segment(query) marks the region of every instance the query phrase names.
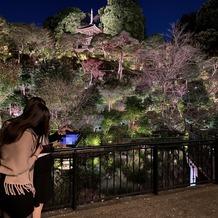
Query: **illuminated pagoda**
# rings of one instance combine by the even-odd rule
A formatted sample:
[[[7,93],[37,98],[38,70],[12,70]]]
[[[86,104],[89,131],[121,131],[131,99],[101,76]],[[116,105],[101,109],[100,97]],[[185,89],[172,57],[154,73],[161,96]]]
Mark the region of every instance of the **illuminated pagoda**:
[[[93,22],[93,9],[91,9],[90,22],[88,25],[81,27],[77,28],[77,33],[80,33],[87,36],[85,42],[76,49],[77,52],[83,52],[85,50],[91,50],[87,47],[89,46],[94,35],[96,35],[103,32],[102,31],[102,30],[97,27]]]

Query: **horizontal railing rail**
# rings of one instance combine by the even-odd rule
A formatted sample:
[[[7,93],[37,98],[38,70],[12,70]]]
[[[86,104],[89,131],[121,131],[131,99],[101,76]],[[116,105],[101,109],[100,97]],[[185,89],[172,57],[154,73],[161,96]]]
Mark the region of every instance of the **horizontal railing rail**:
[[[120,197],[150,193],[158,194],[159,191],[168,190],[176,188],[196,185],[204,183],[218,182],[217,163],[217,142],[214,138],[210,140],[190,140],[186,141],[154,142],[144,142],[123,144],[69,149],[56,151],[52,154],[54,158],[53,177],[53,189],[54,191],[52,200],[45,205],[44,210],[52,210],[67,207],[71,207],[75,210],[77,206]]]

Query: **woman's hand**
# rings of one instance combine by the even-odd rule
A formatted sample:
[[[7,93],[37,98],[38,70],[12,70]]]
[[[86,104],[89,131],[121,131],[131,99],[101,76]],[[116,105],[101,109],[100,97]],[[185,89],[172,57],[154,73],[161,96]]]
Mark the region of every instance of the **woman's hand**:
[[[63,144],[58,141],[53,143],[53,147],[55,147],[66,148],[66,145]]]

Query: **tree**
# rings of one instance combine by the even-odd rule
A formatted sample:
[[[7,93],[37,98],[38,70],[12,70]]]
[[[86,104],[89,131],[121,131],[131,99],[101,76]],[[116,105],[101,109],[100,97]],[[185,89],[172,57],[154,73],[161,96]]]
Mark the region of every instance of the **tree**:
[[[180,24],[185,25],[186,25],[185,30],[186,31],[194,33],[194,42],[200,44],[202,51],[209,55],[210,56],[216,56],[218,53],[218,1],[216,0],[209,0],[195,13],[194,13],[187,15],[183,15],[183,16],[180,20]]]
[[[99,69],[103,62],[101,61],[99,61],[95,59],[87,59],[89,60],[81,61],[81,63],[82,67],[84,72],[85,72],[89,74],[90,74],[90,79],[89,86],[91,86],[93,82],[94,77],[95,78],[100,80],[104,80],[103,79],[104,72],[103,71]]]
[[[57,52],[58,56],[61,57],[73,57],[77,56],[76,48],[77,49],[78,49],[80,45],[84,44],[86,41],[86,36],[82,35],[84,34],[77,33],[75,34],[63,33],[59,39],[58,39],[56,44]]]
[[[4,61],[8,60],[6,59],[10,57],[11,57],[10,48],[9,50],[10,44],[11,42],[9,37],[10,33],[10,26],[8,22],[2,17],[0,17],[0,59]]]
[[[46,102],[51,112],[52,116],[53,126],[57,127],[59,125],[69,124],[70,121],[72,125],[73,124],[80,123],[82,119],[81,115],[85,104],[90,101],[91,92],[88,92],[86,86],[87,82],[86,75],[79,71],[77,64],[72,59],[68,58],[63,58],[60,60],[54,60],[44,63],[42,63],[40,68],[35,74],[33,78],[35,84],[34,89],[32,93],[43,98]]]
[[[190,13],[192,14],[187,14],[183,15],[179,21],[180,24],[186,27],[185,28],[184,30],[187,32],[187,31],[194,32],[196,28],[196,13]]]
[[[144,65],[144,76],[143,80],[145,85],[149,87],[150,91],[149,92],[151,99],[153,103],[152,107],[160,116],[164,125],[170,130],[174,130],[182,132],[186,131],[186,119],[184,111],[184,106],[183,97],[187,94],[188,88],[188,83],[193,80],[196,80],[199,76],[199,69],[198,64],[202,59],[202,55],[198,49],[190,45],[191,35],[183,33],[184,27],[179,27],[173,24],[171,34],[172,39],[170,42],[166,42],[155,49],[148,49],[144,57],[146,62],[151,63],[148,65]]]
[[[148,109],[151,102],[149,100],[149,96],[140,96],[139,93],[134,93],[137,94],[126,98],[125,105],[125,116],[124,114],[125,120],[129,120],[129,127],[133,129],[138,131],[141,125],[143,124],[143,130],[141,130],[141,134],[143,132],[149,132],[148,129],[152,130],[151,129],[148,120],[149,120],[149,116],[147,115],[146,110]],[[152,123],[154,123],[153,121],[152,119]]]
[[[61,9],[61,10],[57,12],[54,16],[50,17],[47,18],[43,24],[43,26],[44,28],[52,30],[54,32],[57,27],[62,20],[70,14],[73,13],[75,13],[75,16],[78,12],[80,16],[80,12],[81,13],[80,9],[71,7],[69,8]],[[85,14],[82,15],[85,16]]]
[[[218,101],[218,59],[217,57],[213,57],[211,58],[206,60],[202,62],[202,67],[201,78],[203,82],[205,88],[207,92],[207,97],[208,95],[209,100],[205,106],[206,107],[204,115],[204,122],[206,127],[211,128],[214,124],[215,121],[216,123],[218,107],[217,105]],[[202,100],[198,102],[200,103],[199,104],[203,102],[203,97]],[[206,120],[205,118],[206,116]]]
[[[46,59],[50,59],[54,57],[55,53],[55,49],[54,48],[55,42],[50,31],[34,25],[24,24],[11,24],[10,29],[10,38],[12,42],[11,48],[10,48],[12,53],[16,57],[17,57],[19,64],[22,60],[22,56],[28,56],[31,61],[29,59],[30,62],[34,63],[37,61],[45,61]]]
[[[107,45],[109,44],[112,37],[110,35],[103,33],[98,34],[94,35],[92,39],[90,44],[90,48],[91,48],[94,54],[99,55],[103,55],[103,56],[106,60],[108,56],[106,50]]]
[[[145,20],[142,11],[137,2],[138,1],[132,0],[109,0],[107,1],[107,5],[105,8],[101,8],[99,11],[100,18],[100,22],[103,28],[103,32],[107,34],[109,34],[113,36],[118,34],[123,30],[130,33],[131,37],[135,38],[139,40],[143,40],[145,36]]]
[[[11,60],[4,63],[1,60],[0,63],[0,95],[0,103],[1,105],[6,98],[8,96],[11,94],[18,83],[20,78],[21,72],[21,66],[16,63],[15,60]]]
[[[208,0],[208,2],[202,5],[202,6],[196,15],[196,31],[195,29],[196,34],[195,37],[196,41],[200,43],[201,45],[202,50],[211,56],[216,56],[218,53],[218,1],[214,0]]]
[[[194,36],[195,41],[200,45],[200,47],[204,53],[205,52],[209,57],[217,56],[218,54],[218,30],[212,29],[207,29],[206,31],[202,31],[198,33],[197,32]]]
[[[102,87],[98,87],[99,92],[102,97],[103,101],[105,102],[108,107],[108,111],[112,111],[110,110],[113,109],[113,105],[119,101],[125,101],[125,98],[133,93],[133,91],[132,87],[124,85],[120,85],[115,87],[106,86]]]
[[[21,70],[21,66],[16,63],[16,60],[13,60],[13,59],[6,62],[4,62],[0,61],[0,108],[1,112],[4,108],[4,107],[8,107],[8,105],[4,105],[5,100],[14,92],[15,88],[17,88],[18,85],[20,80]],[[1,125],[2,117],[0,117],[0,127]]]
[[[133,46],[131,45],[133,49],[132,50],[129,54],[131,57],[131,69],[133,69],[136,71],[141,71],[141,69],[143,69],[145,65],[149,65],[149,61],[145,61],[144,58],[148,49],[149,50],[155,49],[154,50],[164,43],[163,35],[161,34],[156,34],[149,37],[145,38],[145,40],[141,43],[137,45],[136,43],[135,46]]]
[[[208,29],[214,29],[218,31],[218,1],[216,0],[208,0],[205,4],[204,3],[198,12],[197,11],[196,18],[196,32],[205,31]]]
[[[46,28],[48,28],[55,32],[55,34],[56,38],[60,38],[60,36],[64,33],[68,33],[75,34],[77,29],[80,25],[82,19],[85,18],[86,15],[80,9],[76,8],[66,8],[68,9],[63,9],[58,12],[55,16],[49,18],[45,21],[43,26]]]
[[[118,79],[121,80],[122,80],[123,76],[123,66],[124,58],[128,56],[135,47],[136,46],[140,45],[139,44],[138,40],[134,39],[135,38],[130,37],[129,33],[125,31],[123,31],[116,35],[109,40],[106,39],[104,44],[101,46],[103,46],[103,50],[105,55],[108,54],[107,57],[108,58],[115,60],[118,60],[118,71],[117,69]]]

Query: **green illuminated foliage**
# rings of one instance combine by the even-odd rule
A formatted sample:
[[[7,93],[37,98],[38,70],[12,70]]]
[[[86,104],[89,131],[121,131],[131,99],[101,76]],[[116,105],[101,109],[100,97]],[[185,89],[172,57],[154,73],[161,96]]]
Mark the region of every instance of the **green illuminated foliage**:
[[[145,37],[145,20],[143,16],[142,10],[139,6],[136,1],[130,0],[108,0],[107,5],[105,8],[101,8],[99,11],[101,24],[105,33],[113,36],[120,33],[123,30],[130,33],[131,36],[139,40],[143,40]]]

